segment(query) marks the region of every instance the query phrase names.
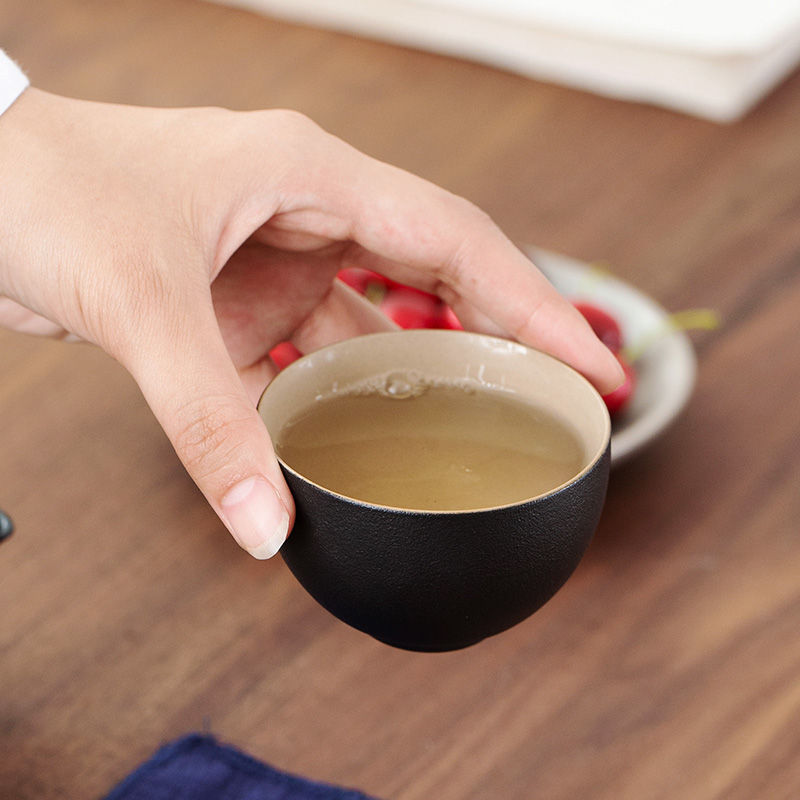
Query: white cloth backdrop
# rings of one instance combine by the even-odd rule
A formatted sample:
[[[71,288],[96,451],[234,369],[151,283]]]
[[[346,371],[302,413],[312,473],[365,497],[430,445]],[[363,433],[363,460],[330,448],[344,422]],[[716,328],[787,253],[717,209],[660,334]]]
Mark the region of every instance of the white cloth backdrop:
[[[378,38],[496,65],[531,77],[570,85],[614,97],[657,104],[720,121],[731,121],[742,115],[800,62],[800,0],[218,0],[290,20]]]

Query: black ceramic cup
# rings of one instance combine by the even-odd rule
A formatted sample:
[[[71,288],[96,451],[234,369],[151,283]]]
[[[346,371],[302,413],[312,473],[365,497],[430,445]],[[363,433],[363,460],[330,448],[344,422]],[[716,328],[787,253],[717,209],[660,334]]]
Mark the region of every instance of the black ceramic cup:
[[[295,525],[280,553],[300,583],[325,608],[346,623],[392,646],[417,651],[443,651],[464,648],[521,622],[547,602],[575,570],[598,524],[608,482],[610,423],[603,399],[581,375],[552,357],[510,341],[461,331],[415,330],[362,336],[316,351],[284,369],[266,389],[258,408],[273,439],[297,412],[323,397],[373,378],[406,371],[440,380],[471,381],[482,386],[512,393],[543,408],[571,427],[585,454],[580,468],[568,481],[550,491],[511,505],[462,511],[423,511],[374,505],[327,490],[280,462],[298,508]]]

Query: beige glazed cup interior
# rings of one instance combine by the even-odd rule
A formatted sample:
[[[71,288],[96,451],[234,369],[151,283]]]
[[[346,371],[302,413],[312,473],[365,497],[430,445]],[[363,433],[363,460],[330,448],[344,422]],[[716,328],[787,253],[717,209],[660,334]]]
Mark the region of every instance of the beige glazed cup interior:
[[[514,342],[489,336],[464,332],[426,329],[374,334],[347,340],[311,353],[283,370],[268,387],[259,405],[260,414],[273,438],[277,438],[284,425],[302,409],[312,405],[321,398],[351,390],[353,386],[409,380],[466,382],[480,388],[509,392],[546,410],[573,432],[581,443],[584,456],[582,468],[572,480],[590,468],[605,451],[610,437],[610,423],[604,402],[589,382],[574,370],[552,357]]]

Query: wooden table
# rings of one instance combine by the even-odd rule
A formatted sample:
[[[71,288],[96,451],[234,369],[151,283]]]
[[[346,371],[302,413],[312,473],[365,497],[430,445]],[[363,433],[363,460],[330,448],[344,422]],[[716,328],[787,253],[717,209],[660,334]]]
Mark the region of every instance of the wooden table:
[[[527,623],[466,651],[440,655],[409,654],[382,645],[332,619],[302,591],[280,560],[258,564],[237,549],[187,477],[127,373],[97,350],[0,333],[0,501],[19,529],[0,551],[0,797],[21,800],[100,797],[161,743],[194,730],[207,730],[278,767],[394,800],[656,800],[779,800],[800,794],[800,369],[800,74],[794,75],[740,124],[721,126],[646,106],[611,101],[455,60],[289,24],[191,0],[5,0],[0,6],[1,41],[43,89],[95,99],[157,105],[218,104],[238,108],[292,106],[372,155],[413,170],[477,202],[517,240],[603,262],[671,309],[714,307],[724,319],[720,329],[694,337],[701,363],[696,391],[681,420],[641,457],[614,472],[600,530],[577,574],[551,603]]]

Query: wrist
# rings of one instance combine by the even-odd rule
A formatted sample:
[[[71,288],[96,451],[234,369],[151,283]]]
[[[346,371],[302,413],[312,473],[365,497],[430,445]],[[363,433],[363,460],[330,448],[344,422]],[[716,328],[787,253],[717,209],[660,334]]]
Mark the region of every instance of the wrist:
[[[39,198],[46,183],[39,174],[43,164],[48,161],[45,132],[49,125],[48,116],[52,116],[48,101],[52,96],[28,85],[0,117],[0,174],[2,178],[2,212],[0,216],[0,294],[21,301],[24,296],[25,277],[32,259],[30,253],[34,227],[43,221],[37,212]]]

